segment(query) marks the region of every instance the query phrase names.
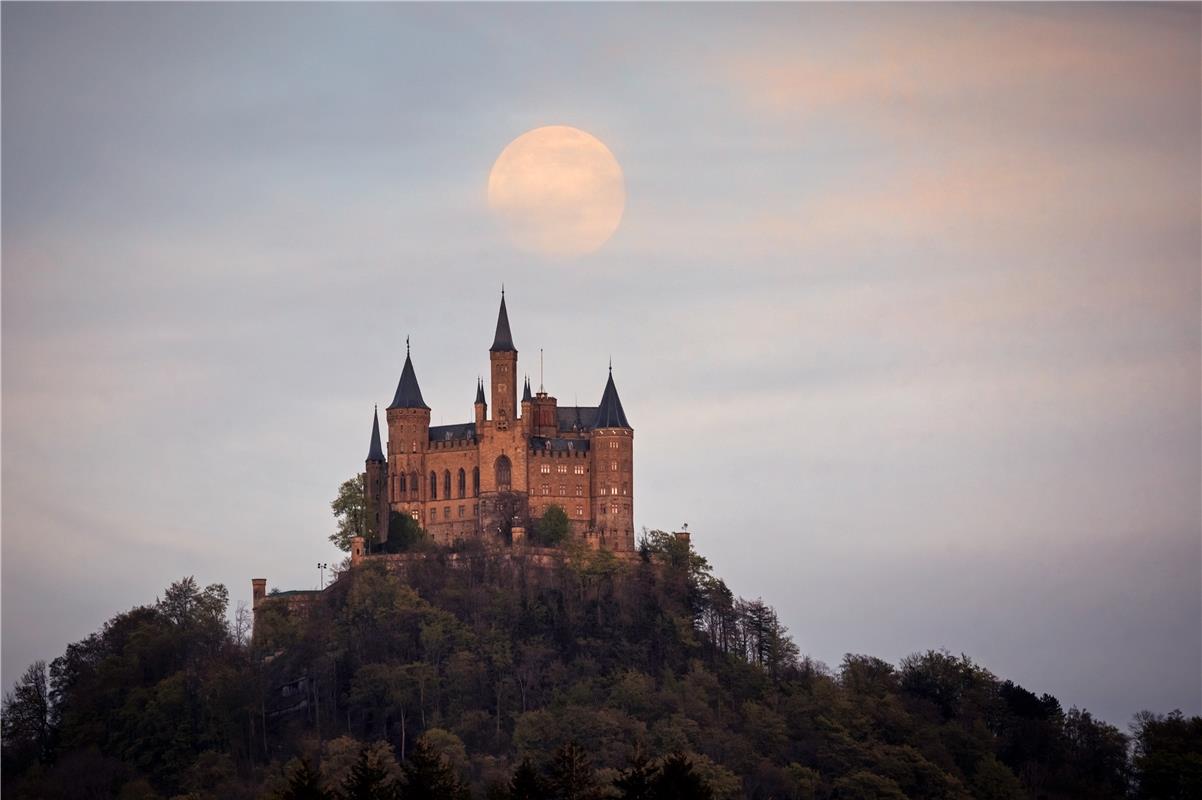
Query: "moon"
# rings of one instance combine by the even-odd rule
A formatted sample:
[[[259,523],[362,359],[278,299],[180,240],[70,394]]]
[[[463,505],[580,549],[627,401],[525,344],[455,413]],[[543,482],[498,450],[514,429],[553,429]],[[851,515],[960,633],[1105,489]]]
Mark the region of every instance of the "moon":
[[[495,160],[488,179],[488,204],[501,222],[511,242],[521,250],[549,257],[572,257],[594,252],[610,239],[620,224],[625,206],[624,172],[607,145],[587,132],[570,126],[554,125],[532,129],[510,142]]]

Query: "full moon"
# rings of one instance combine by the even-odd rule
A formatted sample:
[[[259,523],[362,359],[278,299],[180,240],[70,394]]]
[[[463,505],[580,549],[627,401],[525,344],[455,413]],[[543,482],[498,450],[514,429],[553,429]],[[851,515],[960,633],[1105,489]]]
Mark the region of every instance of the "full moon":
[[[521,250],[551,257],[577,256],[596,251],[614,234],[622,218],[625,202],[624,178],[620,165],[607,146],[589,133],[570,126],[555,125],[537,128],[524,133],[506,146],[494,163],[488,179],[488,205],[500,219],[511,241]]]

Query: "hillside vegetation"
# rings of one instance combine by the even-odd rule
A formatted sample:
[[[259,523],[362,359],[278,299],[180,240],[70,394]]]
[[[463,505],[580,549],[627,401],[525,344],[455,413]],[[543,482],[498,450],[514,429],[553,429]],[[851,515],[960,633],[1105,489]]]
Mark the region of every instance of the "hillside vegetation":
[[[736,598],[685,540],[652,531],[634,564],[566,544],[558,567],[526,567],[520,558],[496,559],[478,545],[454,552],[428,547],[402,580],[372,561],[341,576],[306,615],[288,614],[278,599],[262,607],[252,643],[241,615],[229,623],[226,590],[218,584],[202,589],[190,578],[171,585],[155,603],[122,613],[48,665],[34,664],[3,701],[3,790],[6,797],[237,798],[271,797],[682,798],[1202,798],[1202,718],[1140,714],[1130,736],[1078,709],[996,677],[968,657],[935,651],[914,654],[895,665],[867,655],[848,654],[834,670],[803,656],[768,604]]]

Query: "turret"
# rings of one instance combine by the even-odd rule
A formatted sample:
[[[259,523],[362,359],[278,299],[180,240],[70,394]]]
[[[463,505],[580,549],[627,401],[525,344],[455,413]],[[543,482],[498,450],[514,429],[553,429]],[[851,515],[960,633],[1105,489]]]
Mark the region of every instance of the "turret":
[[[521,417],[523,429],[526,435],[534,435],[533,427],[532,400],[529,378],[527,375],[524,381],[523,394],[521,400]]]
[[[365,507],[366,514],[364,535],[367,539],[382,542],[387,538],[387,525],[389,509],[388,466],[381,444],[377,409],[373,413],[372,433],[365,465]]]
[[[423,499],[423,494],[420,488],[425,482],[412,480],[423,473],[422,459],[429,443],[430,409],[423,400],[412,362],[407,338],[406,345],[406,358],[393,400],[387,410],[389,467],[389,497],[392,504]]]
[[[475,417],[475,423],[478,437],[481,429],[487,417],[487,406],[482,379],[478,379],[477,390],[474,403]]]
[[[613,380],[611,364],[607,383],[594,420],[590,446],[592,486],[595,525],[606,546],[613,550],[629,551],[634,549],[633,505],[633,431],[626,417]]]
[[[512,340],[503,289],[494,341],[490,349],[492,417],[497,430],[507,430],[517,418],[517,382],[516,367],[518,354]]]

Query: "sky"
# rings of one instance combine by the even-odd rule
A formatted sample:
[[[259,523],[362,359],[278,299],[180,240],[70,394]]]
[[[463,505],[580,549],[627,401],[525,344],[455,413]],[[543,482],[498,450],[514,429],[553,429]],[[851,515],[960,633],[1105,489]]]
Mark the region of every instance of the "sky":
[[[695,545],[737,593],[774,604],[802,651],[835,667],[847,652],[897,659],[933,647],[967,654],[997,674],[1125,727],[1138,710],[1202,712],[1202,454],[1200,280],[1202,269],[1202,11],[1198,5],[569,5],[2,4],[2,682],[186,576],[228,585],[233,603],[249,602],[252,576],[282,589],[317,586],[316,563],[337,560],[329,500],[366,457],[373,404],[388,405],[403,363],[406,335],[433,424],[469,421],[504,282],[520,368],[536,376],[543,347],[546,388],[564,404],[598,402],[609,362],[635,435],[635,527],[691,529]],[[603,141],[623,167],[627,204],[614,238],[589,255],[547,258],[516,250],[487,208],[487,175],[498,154],[521,133],[546,124],[574,125]]]

